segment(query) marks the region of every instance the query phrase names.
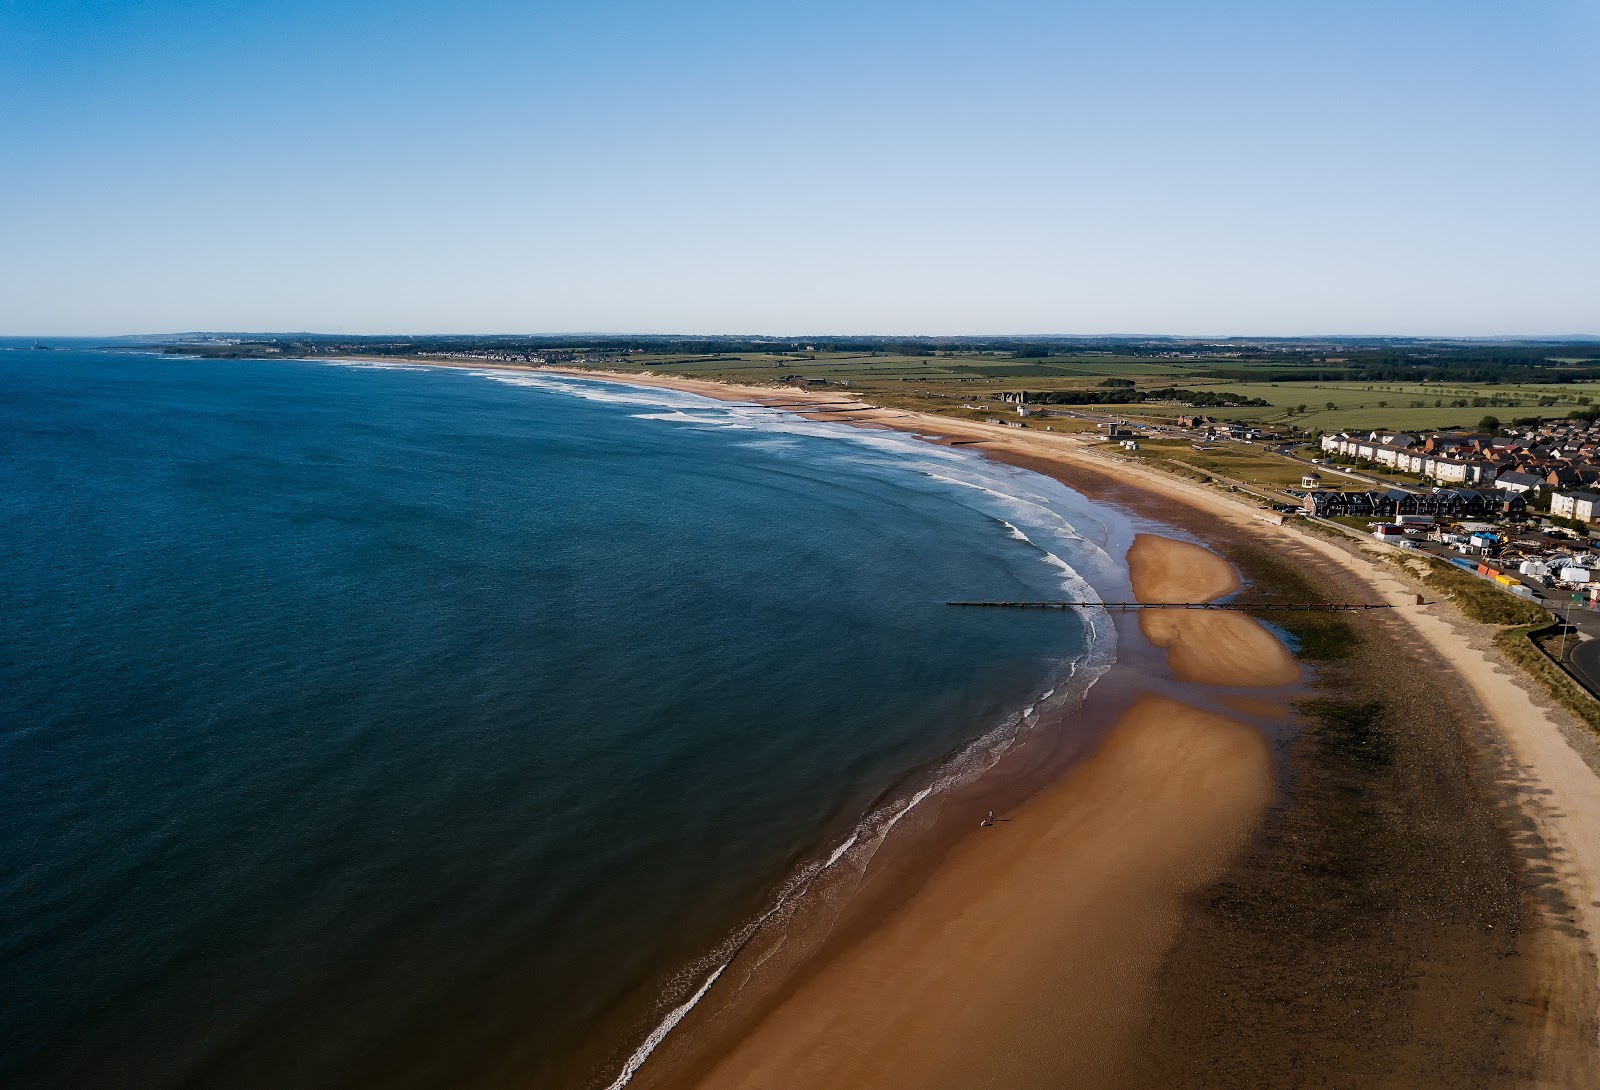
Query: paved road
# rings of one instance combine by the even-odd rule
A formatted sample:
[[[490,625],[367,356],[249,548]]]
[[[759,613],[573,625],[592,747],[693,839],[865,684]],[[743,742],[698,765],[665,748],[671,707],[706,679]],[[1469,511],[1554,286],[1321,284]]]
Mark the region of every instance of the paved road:
[[[1568,646],[1567,663],[1572,672],[1592,694],[1600,695],[1600,638],[1580,640],[1575,637],[1568,637],[1571,641]],[[1574,615],[1574,622],[1578,622],[1578,617]]]

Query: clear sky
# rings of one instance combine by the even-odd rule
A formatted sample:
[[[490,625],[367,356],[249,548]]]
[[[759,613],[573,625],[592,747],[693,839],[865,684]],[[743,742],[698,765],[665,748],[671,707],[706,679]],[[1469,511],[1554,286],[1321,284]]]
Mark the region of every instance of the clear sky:
[[[97,334],[194,330],[417,332],[1460,334],[1600,333],[1600,0],[985,0],[981,2],[686,0],[362,0],[0,0],[0,334]]]

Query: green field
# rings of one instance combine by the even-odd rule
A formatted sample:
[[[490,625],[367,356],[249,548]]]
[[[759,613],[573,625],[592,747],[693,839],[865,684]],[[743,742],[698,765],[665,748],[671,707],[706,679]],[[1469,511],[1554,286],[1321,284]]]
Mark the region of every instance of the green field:
[[[1219,476],[1268,489],[1299,488],[1302,473],[1312,468],[1258,447],[1232,443],[1218,444],[1207,450],[1195,450],[1193,444],[1185,440],[1140,440],[1140,447],[1134,456],[1149,462],[1174,461]]]
[[[1218,418],[1293,424],[1323,431],[1380,429],[1421,430],[1474,425],[1485,415],[1493,414],[1503,421],[1522,416],[1562,417],[1572,410],[1600,402],[1600,384],[1509,386],[1473,384],[1388,384],[1323,382],[1319,383],[1206,383],[1204,388],[1272,402],[1273,408],[1221,408],[1210,413]],[[1305,404],[1304,414],[1289,411]]]
[[[1145,389],[1172,387],[1265,400],[1270,406],[1202,406],[1196,411],[1170,401],[1061,406],[1070,410],[1151,420],[1169,420],[1184,412],[1197,411],[1225,420],[1326,431],[1387,429],[1423,431],[1449,427],[1473,427],[1487,414],[1506,422],[1521,416],[1565,417],[1569,411],[1600,403],[1600,383],[1500,385],[1447,382],[1241,382],[1201,376],[1216,364],[1091,353],[1034,359],[1009,357],[1003,353],[946,353],[918,355],[860,353],[681,355],[634,353],[620,368],[756,383],[773,383],[790,376],[827,380],[828,388],[848,388],[881,404],[965,416],[975,415],[961,405],[980,405],[979,414],[1007,411],[998,395],[1020,389],[1036,394],[1104,391],[1106,380],[1123,380]]]

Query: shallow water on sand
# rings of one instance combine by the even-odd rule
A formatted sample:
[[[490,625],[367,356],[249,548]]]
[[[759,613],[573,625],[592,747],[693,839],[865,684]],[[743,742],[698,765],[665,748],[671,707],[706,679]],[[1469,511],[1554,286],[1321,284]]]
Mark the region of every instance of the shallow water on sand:
[[[966,760],[982,764],[1037,694],[1100,665],[1112,649],[1070,614],[948,609],[946,600],[1058,597],[1125,581],[1116,564],[1132,532],[1052,482],[906,437],[810,423],[768,409],[557,376],[277,361],[200,361],[92,351],[0,351],[0,731],[5,873],[0,908],[0,1081],[15,1087],[602,1085],[666,1010],[692,993],[724,943],[795,878],[833,857],[867,812],[904,805],[953,752],[994,731]]]

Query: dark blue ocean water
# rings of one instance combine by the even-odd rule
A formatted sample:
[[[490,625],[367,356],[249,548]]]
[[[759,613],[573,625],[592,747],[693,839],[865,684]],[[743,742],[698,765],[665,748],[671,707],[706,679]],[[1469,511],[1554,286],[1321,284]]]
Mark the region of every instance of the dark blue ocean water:
[[[1016,717],[1095,644],[1075,617],[947,608],[946,599],[1060,596],[1071,569],[1112,584],[1126,534],[1055,484],[907,437],[809,424],[769,410],[596,382],[456,370],[162,359],[128,352],[0,350],[0,1082],[9,1087],[412,1087],[605,1085],[631,1047],[716,964],[719,949],[802,873],[952,766],[949,755],[986,736],[962,761],[979,764]]]

